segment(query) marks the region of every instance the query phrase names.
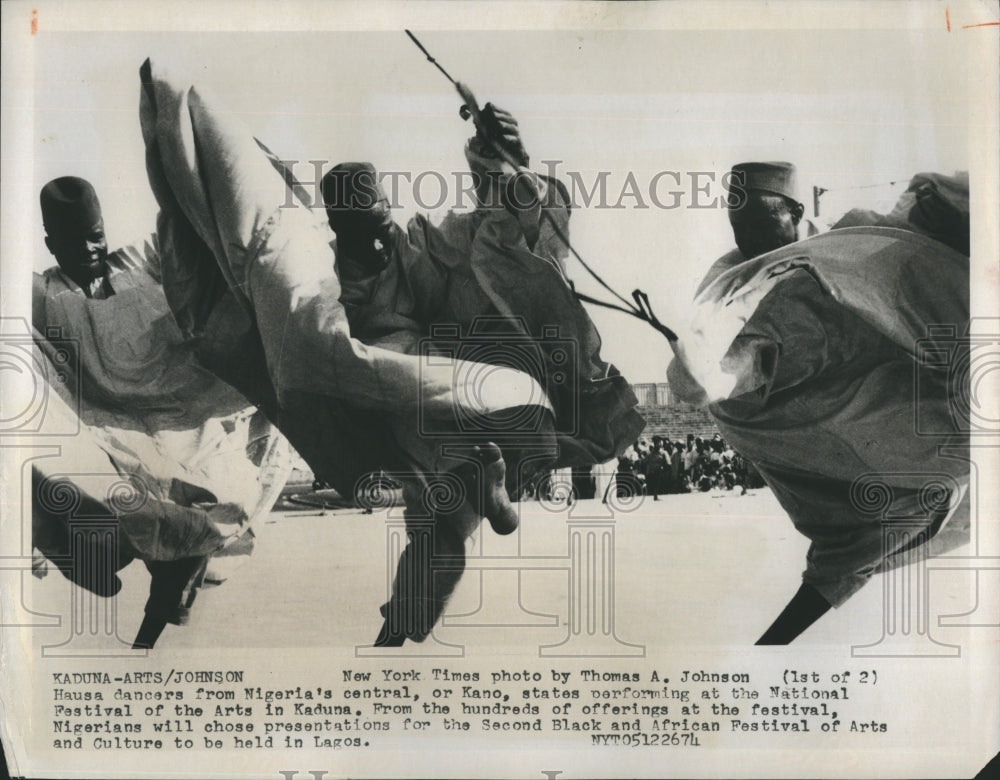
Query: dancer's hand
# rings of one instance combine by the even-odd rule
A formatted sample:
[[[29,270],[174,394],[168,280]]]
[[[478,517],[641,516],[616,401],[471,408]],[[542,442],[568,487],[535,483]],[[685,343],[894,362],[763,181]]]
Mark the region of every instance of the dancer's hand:
[[[479,137],[488,149],[490,142],[499,146],[510,155],[520,168],[528,167],[529,157],[520,134],[518,123],[514,116],[505,110],[487,102],[480,112],[481,125],[477,128]]]

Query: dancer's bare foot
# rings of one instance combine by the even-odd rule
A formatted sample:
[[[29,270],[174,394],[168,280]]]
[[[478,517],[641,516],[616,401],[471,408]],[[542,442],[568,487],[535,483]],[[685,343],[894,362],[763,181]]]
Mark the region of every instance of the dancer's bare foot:
[[[491,441],[485,444],[473,447],[471,454],[479,464],[466,463],[454,472],[461,478],[468,492],[469,502],[481,516],[485,516],[496,534],[508,535],[517,529],[519,522],[517,513],[511,503],[505,486],[506,466],[500,448]]]
[[[507,535],[518,529],[519,519],[516,511],[510,502],[505,483],[506,475],[506,467],[500,448],[495,444],[491,442],[475,448],[474,452],[483,464],[483,511],[495,533],[502,535]]]

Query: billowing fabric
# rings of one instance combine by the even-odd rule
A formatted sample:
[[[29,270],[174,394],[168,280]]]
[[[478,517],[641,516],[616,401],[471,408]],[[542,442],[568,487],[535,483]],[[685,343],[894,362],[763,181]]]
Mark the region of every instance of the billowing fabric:
[[[438,227],[420,215],[410,221],[405,232],[395,229],[386,252],[388,262],[379,273],[365,275],[349,257],[340,258],[342,295],[352,334],[366,343],[411,354],[446,349],[485,360],[509,360],[533,376],[545,390],[554,412],[559,466],[602,463],[620,453],[641,431],[645,423],[634,410],[637,400],[618,370],[600,359],[600,337],[588,315],[574,295],[562,265],[568,251],[549,221],[535,213],[533,231],[538,240],[529,248],[521,222],[501,205],[468,213],[450,213]],[[564,237],[568,234],[569,206],[558,190],[537,179],[540,201]],[[467,147],[473,169],[484,166]]]
[[[214,110],[198,88],[174,84],[146,63],[140,111],[150,181],[161,208],[158,227],[164,258],[164,283],[174,311],[192,313],[183,323],[195,337],[204,337],[203,356],[215,372],[249,394],[271,395],[273,419],[312,468],[348,495],[359,476],[379,465],[367,451],[364,417],[424,415],[432,419],[451,419],[457,408],[472,416],[503,410],[524,397],[543,398],[529,377],[512,369],[495,373],[477,387],[457,380],[462,374],[456,360],[422,365],[416,357],[367,346],[350,336],[330,247],[331,234],[320,210],[311,210],[296,192],[293,207],[285,208],[285,182],[253,139],[224,112]],[[221,304],[212,295],[228,287]]]
[[[394,283],[385,285],[366,325],[350,322],[341,296],[370,291],[345,289],[358,280],[347,262],[337,263],[324,210],[313,205],[275,158],[197,88],[173,80],[148,60],[144,65],[140,114],[150,182],[161,208],[158,225],[167,298],[186,335],[198,342],[199,359],[216,374],[262,406],[314,472],[344,495],[353,495],[363,477],[380,468],[403,473],[409,540],[399,560],[392,596],[383,609],[386,636],[423,640],[430,633],[463,569],[466,540],[482,521],[480,498],[453,492],[454,505],[431,501],[435,478],[439,486],[461,469],[462,458],[447,447],[485,444],[512,417],[536,420],[529,446],[551,460],[560,449],[554,424],[564,403],[541,384],[547,373],[526,371],[514,361],[494,360],[466,348],[469,331],[430,335],[453,349],[422,351],[419,344],[442,313],[427,309],[439,299],[437,272],[447,277],[449,317],[467,329],[480,311],[495,308],[509,331],[516,314],[536,347],[541,323],[530,319],[552,311],[566,319],[570,339],[581,338],[585,359],[595,358],[598,344],[592,325],[565,307],[571,291],[562,277],[550,296],[517,301],[512,288],[491,299],[501,285],[527,289],[523,274],[481,284],[474,270],[524,239],[499,232],[500,225],[437,229],[418,219],[410,233],[415,250],[401,253],[400,262],[422,264],[431,274],[402,272]],[[603,381],[588,369],[584,374],[596,399],[606,392],[613,402],[588,403],[607,418],[589,420],[594,452],[616,447],[629,427],[630,393],[621,393],[621,380]],[[524,246],[508,267],[548,285],[535,257]],[[565,430],[581,447],[565,456],[594,462],[591,441]],[[481,259],[459,263],[452,241]],[[370,343],[359,339],[354,329],[364,330]]]
[[[852,209],[833,225],[833,229],[862,226],[896,227],[927,235],[968,256],[970,251],[970,228],[969,181],[968,172],[957,172],[950,176],[934,173],[921,173],[914,176],[890,213],[885,215],[870,210]]]
[[[883,519],[904,517],[928,529],[937,528],[958,506],[969,480],[968,439],[960,408],[962,371],[948,372],[951,366],[960,365],[969,317],[969,258],[927,237],[898,229],[864,227],[836,230],[769,253],[724,272],[697,297],[691,326],[667,372],[672,388],[682,399],[708,406],[725,439],[758,468],[798,529],[812,541],[803,578],[834,605],[841,604],[898,550],[883,548]],[[864,485],[884,486],[891,501],[883,508],[874,507]],[[959,531],[965,514],[954,514],[947,536]],[[949,355],[948,361],[926,361],[925,355]]]
[[[734,248],[717,259],[707,271],[696,289],[696,297],[700,295],[705,288],[719,277],[724,272],[746,261],[746,258],[738,248]]]
[[[734,248],[716,260],[702,278],[696,290],[695,297],[700,296],[703,291],[724,272],[746,261],[745,256],[738,248]],[[799,234],[805,233],[806,238],[812,237],[824,231],[810,219],[803,219],[799,228]]]
[[[286,191],[285,178],[257,143],[224,112],[218,111],[198,88],[175,82],[147,61],[140,111],[150,183],[161,207],[158,228],[164,261],[163,275],[169,301],[188,336],[199,340],[203,362],[253,400],[259,400],[309,465],[343,493],[351,494],[358,478],[395,456],[371,431],[404,427],[419,419],[439,430],[462,430],[468,420],[487,419],[528,405],[550,415],[553,406],[540,384],[527,373],[508,367],[445,358],[423,359],[409,350],[367,345],[351,335],[330,245],[332,236],[321,209],[314,209],[299,190]]]
[[[145,242],[110,254],[108,283],[115,294],[103,299],[90,298],[56,267],[33,277],[33,322],[37,364],[45,370],[48,401],[43,421],[45,432],[80,431],[60,442],[61,454],[33,461],[35,545],[64,571],[77,564],[68,531],[75,518],[93,516],[115,520],[121,566],[135,557],[151,562],[249,553],[253,547],[252,521],[272,507],[291,466],[286,444],[270,426],[251,428],[254,410],[242,396],[202,367],[174,322],[159,282],[159,261],[154,242]],[[74,497],[68,504],[58,497]]]
[[[189,431],[208,418],[234,413],[248,406],[245,399],[196,362],[172,316],[161,285],[156,238],[124,248],[108,255],[108,281],[115,294],[106,299],[87,298],[79,287],[56,266],[33,278],[33,320],[36,330],[60,329],[68,341],[60,345],[72,350],[72,365],[79,366],[81,394],[89,403],[81,409],[85,424],[129,429],[136,428],[149,435],[172,430]]]

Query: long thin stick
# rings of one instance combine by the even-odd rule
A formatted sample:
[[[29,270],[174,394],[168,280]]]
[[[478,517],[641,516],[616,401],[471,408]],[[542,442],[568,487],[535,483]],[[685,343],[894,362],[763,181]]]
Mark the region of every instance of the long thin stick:
[[[457,86],[457,82],[450,75],[425,48],[411,31],[407,29],[405,32],[415,44],[424,54],[429,62],[435,65],[441,72],[452,84]]]

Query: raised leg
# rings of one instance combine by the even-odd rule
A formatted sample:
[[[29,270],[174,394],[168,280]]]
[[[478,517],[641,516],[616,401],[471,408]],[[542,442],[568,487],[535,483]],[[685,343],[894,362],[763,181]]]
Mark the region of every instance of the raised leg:
[[[428,636],[438,621],[465,568],[465,535],[461,525],[453,522],[453,514],[429,519],[408,521],[407,534],[408,539],[397,566],[391,598],[381,609],[385,621],[374,645],[385,647],[398,647],[407,639],[421,643]]]
[[[188,612],[193,602],[208,559],[201,556],[170,561],[146,561],[146,566],[151,575],[150,592],[145,608],[145,615],[133,644],[133,649],[151,649],[168,623],[181,625],[187,622]]]

